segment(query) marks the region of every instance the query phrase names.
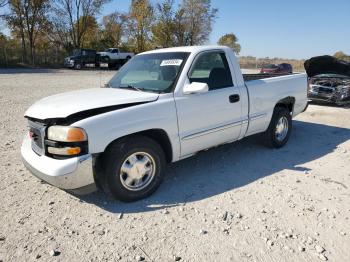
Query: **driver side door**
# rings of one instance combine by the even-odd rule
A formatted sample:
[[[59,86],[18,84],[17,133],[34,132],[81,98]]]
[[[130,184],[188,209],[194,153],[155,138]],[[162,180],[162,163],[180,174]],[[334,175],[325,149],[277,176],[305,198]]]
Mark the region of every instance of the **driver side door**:
[[[204,93],[185,94],[175,97],[175,101],[177,110],[180,141],[181,147],[181,157],[185,157],[201,150],[231,141],[237,140],[240,134],[242,121],[241,116],[241,106],[239,88],[234,87],[231,71],[224,51],[209,51],[200,53],[195,59],[187,75],[189,83],[198,82],[207,83],[210,90]]]

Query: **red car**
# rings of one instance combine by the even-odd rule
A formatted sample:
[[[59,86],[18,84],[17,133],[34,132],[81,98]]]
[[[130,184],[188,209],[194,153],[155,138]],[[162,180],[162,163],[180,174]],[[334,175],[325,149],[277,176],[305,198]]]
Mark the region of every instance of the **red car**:
[[[261,68],[260,73],[275,74],[290,74],[293,72],[292,65],[287,63],[283,63],[281,64],[277,64],[279,65],[274,64],[270,64],[266,65]]]

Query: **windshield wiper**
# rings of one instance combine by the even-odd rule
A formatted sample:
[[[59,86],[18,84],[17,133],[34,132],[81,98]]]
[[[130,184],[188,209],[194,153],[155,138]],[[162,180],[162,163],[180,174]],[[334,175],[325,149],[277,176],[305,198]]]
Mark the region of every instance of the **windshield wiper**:
[[[142,92],[143,90],[137,87],[130,85],[126,85],[128,86],[119,86],[119,88],[129,89],[133,90],[140,91]]]

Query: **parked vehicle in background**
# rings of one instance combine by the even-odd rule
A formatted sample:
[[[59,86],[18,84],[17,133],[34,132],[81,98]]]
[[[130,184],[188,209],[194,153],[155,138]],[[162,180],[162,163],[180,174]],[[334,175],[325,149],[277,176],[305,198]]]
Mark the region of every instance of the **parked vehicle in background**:
[[[231,48],[220,46],[199,46],[161,49],[139,54],[121,68],[104,88],[80,90],[56,95],[39,100],[26,111],[25,116],[28,120],[29,131],[22,144],[21,152],[24,163],[31,172],[39,178],[65,190],[78,191],[90,189],[98,186],[107,193],[122,201],[134,201],[148,196],[156,190],[164,177],[166,164],[184,159],[209,148],[239,140],[250,135],[261,133],[264,141],[269,147],[280,148],[286,144],[291,134],[293,117],[304,111],[307,105],[307,74],[298,74],[266,78],[267,74],[254,75],[254,81],[247,75],[242,75],[236,56]]]
[[[64,66],[70,68],[78,69],[78,70],[83,68],[86,67],[99,67],[100,60],[100,56],[101,55],[97,54],[96,50],[90,49],[75,49],[72,55],[68,57],[65,58],[64,62]]]
[[[116,48],[109,48],[103,52],[99,52],[100,56],[102,57],[103,61],[104,62],[108,63],[108,66],[109,68],[122,65],[134,56],[134,53],[132,53],[122,52],[120,49]]]
[[[343,61],[337,59],[331,56],[320,56],[318,57],[314,57],[306,61],[304,65],[309,78],[308,97],[311,101],[320,101],[334,103],[340,105],[350,103],[350,63]]]
[[[270,64],[266,65],[261,68],[260,73],[273,74],[291,74],[293,73],[293,69],[291,64],[286,63],[282,63],[277,65],[275,64]]]

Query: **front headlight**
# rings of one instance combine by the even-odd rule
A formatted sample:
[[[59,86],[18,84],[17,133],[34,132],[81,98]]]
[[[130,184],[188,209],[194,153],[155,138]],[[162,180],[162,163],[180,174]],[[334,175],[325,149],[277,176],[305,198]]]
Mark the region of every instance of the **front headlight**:
[[[82,129],[77,127],[65,126],[52,126],[48,128],[48,139],[51,140],[61,142],[80,142],[87,141],[87,136],[86,132]]]
[[[51,156],[55,158],[70,157],[86,154],[88,153],[88,148],[87,135],[85,131],[81,128],[68,126],[52,126],[48,128],[47,135],[48,139],[44,141],[47,146],[47,151]]]

